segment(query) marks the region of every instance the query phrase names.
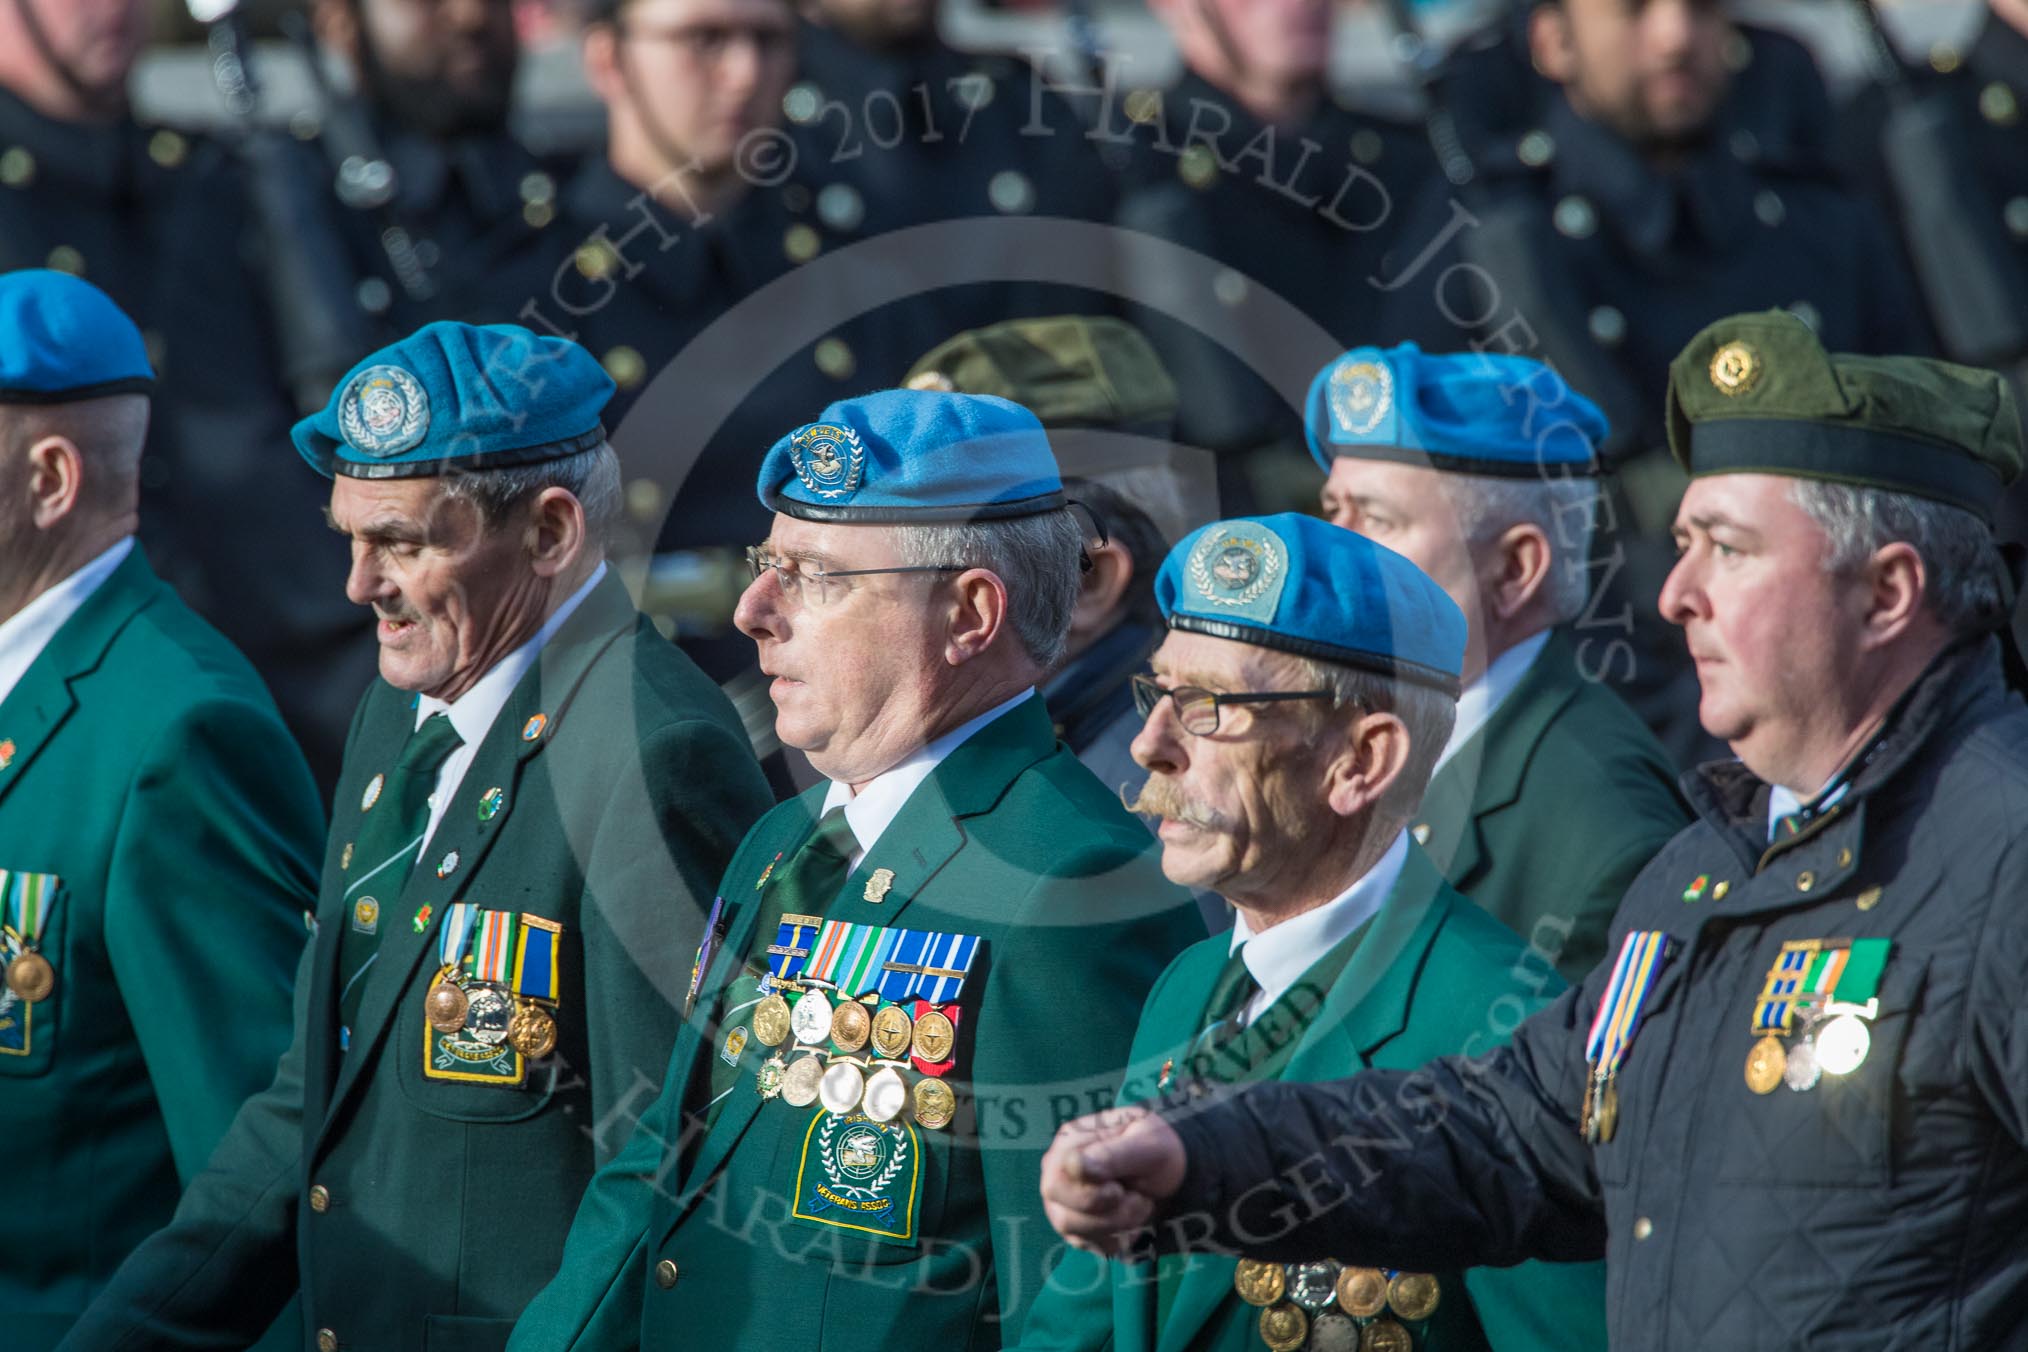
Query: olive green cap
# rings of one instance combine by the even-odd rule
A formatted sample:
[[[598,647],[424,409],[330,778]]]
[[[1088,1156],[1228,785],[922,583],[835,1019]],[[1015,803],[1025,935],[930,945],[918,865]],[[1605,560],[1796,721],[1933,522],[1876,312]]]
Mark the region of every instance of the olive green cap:
[[[1667,434],[1671,452],[1692,478],[1724,473],[1759,473],[1818,479],[1932,499],[1971,511],[1987,522],[2002,491],[2023,469],[2021,429],[2005,379],[1993,372],[1928,358],[1828,354],[1809,325],[1785,310],[1733,316],[1714,323],[1695,336],[1672,363],[1667,398]]]
[[[1009,321],[960,333],[921,357],[903,382],[910,387],[999,396],[1031,409],[1046,427],[1079,426],[1150,430],[1166,434],[1175,419],[1177,387],[1145,337],[1134,327],[1110,317],[1059,316]]]

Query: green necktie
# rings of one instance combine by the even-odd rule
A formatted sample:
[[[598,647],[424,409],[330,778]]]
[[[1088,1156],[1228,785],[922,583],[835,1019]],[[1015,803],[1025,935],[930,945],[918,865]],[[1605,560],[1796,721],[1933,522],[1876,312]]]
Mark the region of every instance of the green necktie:
[[[340,1050],[348,1048],[350,1030],[357,1017],[368,968],[378,952],[380,926],[387,921],[386,907],[399,899],[417,857],[429,821],[429,799],[444,761],[463,742],[447,715],[438,713],[425,720],[406,742],[393,769],[385,774],[352,847],[347,879],[338,971],[340,987]],[[360,925],[360,902],[376,898],[370,927]]]
[[[776,942],[782,914],[824,915],[850,873],[849,861],[857,843],[841,806],[828,812],[795,853],[770,875],[770,884],[762,896],[763,907],[744,964],[721,997],[710,1071],[707,1123],[714,1123],[728,1092],[737,1086],[744,1057],[725,1059],[726,1035],[734,1027],[747,1027],[753,1049],[763,1057],[770,1053],[751,1040],[750,1010],[756,999],[754,979],[767,970],[767,948]],[[785,1054],[790,1047],[772,1049]]]

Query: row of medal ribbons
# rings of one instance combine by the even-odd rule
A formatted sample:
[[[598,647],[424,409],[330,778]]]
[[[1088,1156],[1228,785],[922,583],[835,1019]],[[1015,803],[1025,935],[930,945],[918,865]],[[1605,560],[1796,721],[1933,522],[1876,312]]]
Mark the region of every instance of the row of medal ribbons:
[[[425,998],[425,1019],[436,1032],[496,1046],[504,1042],[529,1060],[539,1060],[554,1051],[559,1033],[555,1017],[560,987],[560,923],[531,914],[485,909],[474,903],[460,902],[448,909],[440,933],[440,971]]]
[[[954,1072],[958,998],[981,945],[976,936],[894,928],[785,913],[767,953],[768,971],[758,980],[759,999],[752,1014],[752,1036],[775,1052],[760,1067],[755,1084],[764,1098],[780,1097],[797,1107],[818,1103],[837,1114],[861,1112],[876,1122],[890,1122],[909,1109],[920,1126],[946,1128],[956,1113],[955,1095],[944,1078]],[[744,1029],[734,1028],[720,1054],[733,1064],[743,1048]]]
[[[1433,1316],[1441,1300],[1441,1286],[1434,1275],[1345,1265],[1329,1260],[1287,1265],[1243,1258],[1235,1267],[1234,1288],[1243,1301],[1261,1309],[1258,1326],[1261,1338],[1273,1352],[1412,1352],[1418,1341],[1411,1329]]]

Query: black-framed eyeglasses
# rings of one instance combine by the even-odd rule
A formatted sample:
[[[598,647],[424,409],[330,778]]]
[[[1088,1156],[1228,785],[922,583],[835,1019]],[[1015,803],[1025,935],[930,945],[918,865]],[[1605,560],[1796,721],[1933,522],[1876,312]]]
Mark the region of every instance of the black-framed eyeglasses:
[[[1131,678],[1135,707],[1144,722],[1165,697],[1174,699],[1179,722],[1185,731],[1198,736],[1210,736],[1218,730],[1221,708],[1225,706],[1336,698],[1336,691],[1326,690],[1221,693],[1194,686],[1164,687],[1151,676],[1136,675]]]
[[[769,555],[766,546],[749,546],[745,551],[746,562],[754,581],[771,571],[786,598],[816,606],[824,606],[843,586],[833,586],[834,580],[882,574],[914,574],[963,572],[965,565],[932,565],[833,570],[821,570],[808,567],[799,559]]]

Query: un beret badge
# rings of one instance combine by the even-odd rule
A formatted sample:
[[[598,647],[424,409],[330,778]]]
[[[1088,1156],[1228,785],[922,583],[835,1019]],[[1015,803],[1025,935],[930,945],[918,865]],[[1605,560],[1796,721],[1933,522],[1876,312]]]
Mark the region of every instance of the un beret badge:
[[[847,497],[859,487],[863,476],[865,449],[857,433],[850,428],[833,424],[811,424],[792,434],[788,450],[795,473],[806,489],[822,498],[835,499]]]
[[[1764,369],[1762,361],[1754,348],[1740,340],[1723,344],[1713,355],[1709,369],[1709,376],[1714,387],[1729,398],[1747,393],[1757,385]]]
[[[1188,563],[1189,581],[1197,599],[1210,605],[1260,619],[1270,619],[1287,577],[1287,548],[1275,534],[1253,523],[1237,523],[1210,528],[1193,548]]]
[[[347,444],[364,455],[385,459],[413,448],[426,437],[430,421],[429,401],[420,383],[407,371],[391,365],[377,365],[357,374],[347,387],[339,403],[340,428]]]
[[[1338,433],[1343,436],[1364,436],[1372,434],[1392,409],[1394,392],[1392,372],[1385,364],[1367,361],[1342,364],[1331,373],[1328,384],[1330,410]]]

